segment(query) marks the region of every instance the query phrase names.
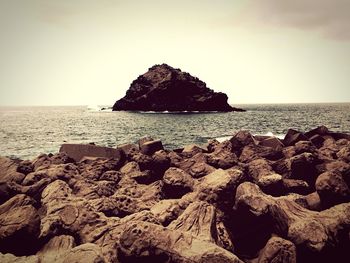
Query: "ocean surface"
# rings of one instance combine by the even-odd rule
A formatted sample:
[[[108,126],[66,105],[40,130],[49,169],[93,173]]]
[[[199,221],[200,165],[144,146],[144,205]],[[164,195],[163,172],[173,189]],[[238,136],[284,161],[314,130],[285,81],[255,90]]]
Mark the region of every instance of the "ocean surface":
[[[101,111],[97,109],[85,106],[59,107],[0,107],[0,155],[25,159],[32,159],[42,153],[57,153],[62,143],[88,143],[93,142],[99,145],[114,147],[120,144],[137,141],[141,137],[148,135],[157,139],[161,139],[165,148],[172,149],[193,143],[200,144],[206,143],[209,138],[225,138],[232,135],[237,131],[242,129],[249,130],[254,134],[273,134],[277,136],[283,136],[289,128],[306,131],[323,124],[335,131],[350,132],[350,103],[339,103],[337,104],[277,104],[251,105],[233,105],[242,108],[247,112],[213,113],[181,113],[119,112]]]

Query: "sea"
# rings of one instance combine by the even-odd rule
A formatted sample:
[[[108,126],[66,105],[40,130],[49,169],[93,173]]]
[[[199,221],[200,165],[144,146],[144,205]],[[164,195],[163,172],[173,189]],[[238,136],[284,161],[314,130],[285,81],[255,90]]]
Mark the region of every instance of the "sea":
[[[166,149],[180,148],[188,144],[204,144],[210,139],[225,140],[240,130],[249,130],[252,134],[265,135],[272,135],[282,138],[289,128],[305,131],[324,125],[334,131],[350,133],[350,103],[320,103],[318,104],[261,104],[233,105],[247,110],[246,112],[210,113],[198,113],[182,112],[174,113],[164,112],[160,113],[150,112],[113,112],[109,110],[101,110],[102,107],[81,106],[15,107],[0,107],[0,156],[31,160],[43,153],[57,153],[62,143],[93,143],[104,146],[113,147],[126,143],[133,143],[145,136],[150,136],[155,139],[160,139]]]

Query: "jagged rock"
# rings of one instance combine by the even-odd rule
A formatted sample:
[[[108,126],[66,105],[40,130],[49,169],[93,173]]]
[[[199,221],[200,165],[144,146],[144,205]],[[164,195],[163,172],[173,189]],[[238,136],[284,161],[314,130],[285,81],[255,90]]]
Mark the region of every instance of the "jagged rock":
[[[224,249],[210,242],[204,241],[193,236],[189,233],[169,229],[158,225],[145,222],[132,222],[123,232],[120,239],[120,254],[119,258],[121,262],[181,262],[185,263],[196,262],[214,262],[242,262],[238,257]]]
[[[270,147],[277,151],[279,151],[283,149],[284,148],[284,144],[283,143],[279,138],[275,137],[269,137],[259,142],[259,145],[267,147]]]
[[[143,154],[150,155],[154,154],[156,151],[163,150],[163,146],[161,141],[159,140],[152,140],[154,141],[150,141],[143,143],[140,147],[140,149]]]
[[[278,237],[274,237],[270,238],[266,245],[260,254],[257,262],[260,263],[276,263],[280,262],[287,263],[296,263],[297,261],[297,255],[296,248],[294,244],[288,240]]]
[[[327,127],[322,125],[323,126],[320,126],[307,132],[306,131],[304,135],[309,138],[310,138],[316,135],[322,136],[326,135],[330,132],[328,128]]]
[[[27,197],[22,195],[23,196],[16,196],[6,202],[0,206],[0,252],[4,253],[12,253],[16,255],[28,255],[34,251],[35,251],[40,230],[40,218],[38,212],[32,205],[32,201]]]
[[[300,141],[304,141],[309,139],[302,133],[302,132],[291,129],[289,129],[283,140],[284,145],[289,146],[293,145],[297,142]]]
[[[206,87],[205,83],[187,73],[164,64],[153,66],[145,73],[132,82],[124,97],[116,102],[113,107],[114,111],[126,110],[139,111],[225,111],[243,111],[243,110],[231,107],[227,102],[227,95],[219,92],[217,93]]]
[[[257,144],[256,140],[255,140],[253,135],[248,131],[242,130],[244,131],[240,131],[233,135],[233,136],[229,141],[231,142],[232,146],[232,151],[238,156],[240,156],[243,148],[244,146]]]
[[[277,151],[271,148],[272,147],[267,147],[251,144],[253,145],[248,145],[243,148],[241,153],[238,159],[242,162],[247,163],[255,159],[264,158],[270,160],[277,160],[282,158],[283,157],[281,151]]]
[[[227,141],[225,142],[220,144],[216,146],[215,150],[211,153],[207,155],[207,163],[212,166],[216,168],[218,168],[227,169],[232,167],[238,163],[238,159],[235,153],[232,152],[232,147],[231,142]]]
[[[193,190],[193,188],[194,182],[192,177],[184,171],[178,168],[170,167],[165,173],[163,179],[164,184],[163,189],[164,192],[166,197],[171,198],[180,198],[185,194]]]

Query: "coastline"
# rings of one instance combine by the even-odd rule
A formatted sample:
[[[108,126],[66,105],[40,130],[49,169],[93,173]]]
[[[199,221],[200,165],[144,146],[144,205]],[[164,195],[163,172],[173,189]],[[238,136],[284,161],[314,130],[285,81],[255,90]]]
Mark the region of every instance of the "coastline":
[[[253,136],[249,131],[240,131],[227,141],[210,140],[206,146],[188,145],[180,149],[168,150],[164,148],[162,142],[148,137],[140,139],[137,144],[127,144],[112,148],[93,145],[63,144],[58,154],[42,154],[33,160],[15,161],[4,157],[0,157],[0,222],[0,261],[26,262],[30,260],[45,262],[69,262],[73,260],[80,262],[95,260],[101,262],[190,262],[214,262],[221,260],[228,262],[269,262],[278,257],[279,262],[314,261],[326,262],[335,259],[339,262],[349,257],[350,201],[350,134],[332,132],[322,126],[305,133],[290,129],[282,141],[274,136]]]

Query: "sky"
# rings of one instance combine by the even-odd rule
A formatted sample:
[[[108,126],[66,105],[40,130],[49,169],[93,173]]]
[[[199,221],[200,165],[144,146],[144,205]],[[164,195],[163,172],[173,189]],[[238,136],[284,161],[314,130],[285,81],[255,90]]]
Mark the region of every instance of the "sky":
[[[206,82],[208,87],[227,94],[231,104],[264,103],[350,102],[350,0],[194,0],[190,1],[146,0],[0,0],[0,106],[43,105],[111,105],[123,96],[133,80],[148,70],[151,65],[165,63],[188,72]]]

